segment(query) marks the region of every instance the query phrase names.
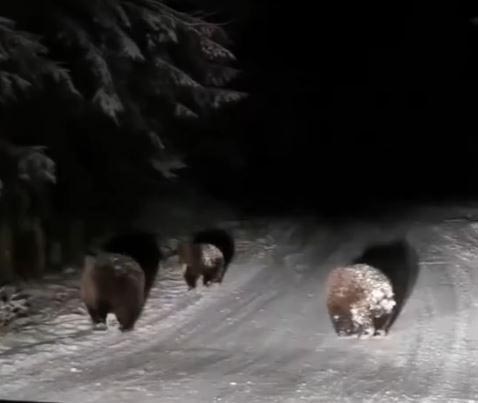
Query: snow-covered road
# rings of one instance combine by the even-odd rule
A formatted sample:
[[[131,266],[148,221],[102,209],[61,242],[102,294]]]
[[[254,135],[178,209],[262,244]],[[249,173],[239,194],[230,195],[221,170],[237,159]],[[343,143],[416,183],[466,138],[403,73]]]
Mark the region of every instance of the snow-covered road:
[[[326,224],[306,218],[300,219],[265,220],[239,225],[234,230],[238,252],[225,277],[223,285],[189,292],[172,262],[163,268],[144,312],[133,333],[121,334],[115,327],[105,331],[92,331],[87,317],[76,298],[64,304],[62,314],[46,318],[43,322],[0,337],[0,398],[69,402],[238,402],[369,402],[400,401],[449,402],[478,400],[478,225],[470,223],[436,223],[415,218],[398,222]],[[364,340],[337,337],[332,329],[324,303],[324,279],[331,267],[354,260],[371,244],[401,239],[405,236],[416,258],[416,282],[406,303],[387,337]]]

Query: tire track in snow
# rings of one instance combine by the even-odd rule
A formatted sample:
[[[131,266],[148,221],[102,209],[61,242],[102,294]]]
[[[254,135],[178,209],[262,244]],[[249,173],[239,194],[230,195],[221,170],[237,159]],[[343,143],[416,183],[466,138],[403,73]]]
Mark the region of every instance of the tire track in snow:
[[[370,241],[382,241],[395,231],[392,226],[378,225],[378,229],[360,224],[304,232],[291,230],[286,220],[276,230],[269,224],[263,226],[288,246],[286,256],[295,255],[281,262],[270,257],[274,240],[262,233],[256,245],[241,244],[242,252],[271,247],[260,260],[255,256],[232,268],[224,288],[186,296],[176,287],[171,295],[165,290],[151,305],[138,332],[126,339],[114,333],[102,338],[87,337],[83,340],[70,340],[81,349],[69,355],[52,356],[63,367],[68,360],[82,372],[64,374],[65,368],[49,369],[38,379],[38,372],[46,364],[40,360],[30,368],[28,363],[18,366],[21,382],[8,389],[14,397],[58,398],[71,401],[128,401],[139,400],[147,402],[226,402],[233,403],[323,401],[448,401],[477,398],[476,373],[478,326],[474,308],[477,301],[473,288],[478,285],[478,256],[476,252],[478,237],[472,227],[445,225],[415,228],[410,235],[422,259],[418,282],[387,338],[372,340],[339,339],[333,332],[323,305],[323,281],[329,268],[346,261]],[[300,263],[300,276],[294,271]],[[100,355],[90,359],[87,354]]]
[[[476,272],[478,239],[471,226],[465,225],[450,231],[442,232],[443,244],[443,254],[447,256],[449,260],[455,262],[447,267],[449,276],[453,281],[457,304],[456,309],[449,323],[450,328],[454,329],[453,337],[449,341],[450,345],[444,345],[443,349],[447,356],[441,376],[437,383],[436,393],[451,398],[459,398],[463,396],[476,396],[478,391],[475,380],[470,375],[476,373],[477,366],[476,362],[478,358],[476,351],[477,334],[473,331],[476,330],[476,308],[477,304],[476,293],[472,289],[478,285]]]
[[[407,317],[408,324],[401,333],[402,337],[408,340],[406,366],[408,371],[401,385],[410,397],[429,396],[436,393],[436,386],[443,374],[449,354],[444,353],[444,347],[448,341],[454,339],[455,335],[448,318],[453,315],[457,308],[457,298],[454,279],[450,277],[448,257],[443,254],[443,243],[440,235],[435,233],[434,228],[419,229],[419,234],[414,234],[415,242],[421,260],[419,277],[415,289],[408,302],[415,305],[417,309],[417,317]],[[400,316],[405,316],[403,311]]]
[[[82,380],[89,384],[96,374],[101,379],[112,381],[121,371],[127,371],[127,367],[134,362],[134,357],[167,338],[181,337],[183,329],[190,333],[195,333],[200,327],[200,322],[196,328],[184,328],[197,312],[225,295],[230,289],[254,280],[257,276],[267,278],[261,270],[250,270],[237,275],[234,271],[243,269],[248,259],[238,256],[237,261],[232,264],[224,287],[199,288],[200,291],[187,292],[180,271],[168,270],[161,270],[156,285],[153,289],[145,311],[138,322],[136,332],[126,335],[112,329],[107,332],[96,332],[91,330],[87,315],[82,320],[89,329],[67,335],[66,340],[76,345],[74,349],[51,342],[47,343],[45,351],[36,350],[32,345],[25,347],[29,354],[23,356],[24,360],[18,362],[19,356],[18,351],[5,359],[0,368],[1,379],[0,392],[4,394],[11,391],[15,397],[14,391],[18,390],[27,382],[32,389],[37,384],[35,397],[41,396],[42,391],[46,392],[45,398],[49,398],[48,391],[52,385],[37,379],[36,375],[41,367],[45,377],[57,380],[57,391],[66,390]],[[56,355],[56,361],[63,361],[62,365],[45,365]],[[152,333],[158,330],[158,324],[161,331],[157,338],[151,338]],[[259,238],[257,244],[267,246],[267,240]],[[259,248],[251,248],[252,256],[263,250]],[[262,253],[256,260],[267,259],[268,255]],[[17,361],[14,366],[9,366],[8,362],[12,359]],[[20,380],[16,374],[20,371],[25,375]],[[79,371],[73,374],[69,373],[70,367]],[[25,398],[32,397],[27,389]],[[241,246],[246,249],[247,242],[242,242]],[[247,299],[242,299],[243,303],[247,305]],[[247,241],[252,245],[256,242]]]

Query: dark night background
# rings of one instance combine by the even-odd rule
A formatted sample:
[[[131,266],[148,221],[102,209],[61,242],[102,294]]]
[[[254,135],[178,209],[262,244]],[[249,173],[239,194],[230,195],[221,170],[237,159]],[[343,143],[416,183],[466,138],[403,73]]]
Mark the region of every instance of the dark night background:
[[[478,31],[472,22],[476,11],[456,4],[426,6],[414,5],[321,5],[314,11],[311,2],[257,2],[231,1],[226,3],[210,0],[199,4],[203,9],[217,11],[217,19],[229,21],[239,63],[244,73],[239,85],[250,93],[249,99],[215,124],[218,138],[233,137],[240,139],[234,153],[198,161],[196,173],[217,196],[249,202],[257,206],[280,206],[321,207],[330,212],[377,205],[386,202],[426,200],[443,201],[475,197],[477,193],[476,174],[478,166],[476,161],[477,59]],[[243,156],[242,165],[234,163],[239,155]]]
[[[372,2],[233,0],[0,0],[0,392],[18,398],[30,396],[47,401],[235,401],[376,401],[471,401],[477,395],[478,223],[478,2]],[[108,309],[124,327],[124,319],[142,319],[121,336],[106,315]],[[240,78],[226,79],[236,68],[241,70]],[[223,24],[227,34],[205,20]],[[31,145],[46,145],[41,153]]]
[[[150,201],[159,201],[167,210],[179,200],[202,200],[212,211],[214,202],[247,214],[289,214],[306,211],[325,217],[368,215],[425,203],[449,203],[475,201],[478,194],[477,130],[478,56],[478,6],[470,7],[466,3],[378,5],[359,5],[300,2],[189,0],[167,2],[186,14],[172,14],[139,1],[140,17],[131,14],[133,25],[125,27],[113,3],[102,3],[23,0],[1,3],[0,50],[7,48],[0,74],[0,138],[5,141],[0,178],[5,187],[0,217],[11,238],[36,231],[36,252],[44,251],[43,241],[62,243],[68,232],[73,240],[63,248],[75,255],[74,261],[81,261],[83,244],[102,233],[132,226]],[[32,176],[20,181],[17,170],[25,152],[42,162],[49,158],[56,166],[55,185],[41,176],[49,169],[32,164]],[[233,65],[205,49],[201,41],[211,41],[200,31],[209,27],[202,19],[221,24],[227,34],[214,28],[212,42],[236,55]],[[45,144],[49,157],[36,155],[28,146]],[[243,73],[232,82],[224,77],[236,67]],[[188,20],[190,12],[199,11],[200,20]],[[170,181],[170,172],[177,171],[177,179]],[[148,56],[139,63],[133,55]],[[31,92],[24,83],[34,82]],[[188,168],[176,170],[184,161]],[[111,19],[118,25],[112,30]]]

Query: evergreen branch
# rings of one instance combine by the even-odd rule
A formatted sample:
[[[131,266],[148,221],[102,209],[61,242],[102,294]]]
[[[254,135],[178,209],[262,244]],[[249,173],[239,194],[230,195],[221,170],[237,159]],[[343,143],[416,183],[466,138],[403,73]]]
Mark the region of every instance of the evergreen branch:
[[[92,102],[100,107],[103,112],[107,115],[111,117],[118,124],[117,114],[124,110],[123,104],[118,96],[115,92],[110,92],[105,88],[103,87],[98,89],[93,97]]]
[[[175,107],[174,112],[175,117],[182,118],[194,118],[192,119],[198,118],[198,114],[191,110],[191,109],[180,103],[176,103]]]
[[[176,85],[183,87],[201,87],[201,85],[190,76],[179,68],[173,65],[173,64],[158,56],[157,56],[154,61],[155,66],[157,67],[161,75],[168,77],[169,81]]]
[[[239,75],[240,71],[234,68],[229,67],[221,65],[210,64],[205,67],[206,71],[204,75],[204,81],[205,85],[210,86],[222,87],[234,79]]]
[[[133,39],[124,32],[121,28],[115,27],[114,31],[116,32],[116,39],[119,45],[120,49],[120,54],[126,57],[136,61],[144,61],[145,59],[140,49]]]
[[[105,0],[110,8],[111,8],[116,16],[116,17],[120,23],[120,25],[126,28],[130,28],[132,24],[130,18],[125,10],[118,0]]]
[[[165,156],[153,158],[150,161],[153,168],[160,172],[165,178],[169,179],[173,179],[177,177],[177,174],[173,171],[185,168],[187,168],[187,166],[184,162],[182,157],[175,155],[165,155]]]

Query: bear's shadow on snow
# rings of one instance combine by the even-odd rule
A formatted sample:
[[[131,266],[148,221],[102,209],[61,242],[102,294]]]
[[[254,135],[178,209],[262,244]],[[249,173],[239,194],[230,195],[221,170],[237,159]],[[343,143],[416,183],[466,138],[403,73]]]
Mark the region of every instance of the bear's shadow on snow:
[[[193,234],[193,243],[206,243],[211,244],[217,247],[222,253],[224,257],[225,265],[225,271],[233,259],[235,255],[235,243],[233,237],[230,233],[225,230],[218,228],[207,228]]]
[[[367,247],[360,257],[354,260],[354,263],[363,263],[375,267],[383,272],[390,280],[394,289],[396,304],[389,326],[389,328],[393,325],[403,308],[411,294],[415,285],[419,271],[419,267],[418,254],[408,241],[402,239],[383,244],[375,244]]]

